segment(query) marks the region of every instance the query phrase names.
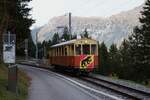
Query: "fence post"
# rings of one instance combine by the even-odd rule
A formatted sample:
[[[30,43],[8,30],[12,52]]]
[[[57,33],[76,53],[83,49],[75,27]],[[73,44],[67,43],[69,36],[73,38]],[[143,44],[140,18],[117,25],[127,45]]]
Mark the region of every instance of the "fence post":
[[[17,74],[18,70],[17,65],[10,65],[9,63],[8,70],[8,91],[9,89],[12,93],[13,92],[17,94],[17,85],[18,75]]]

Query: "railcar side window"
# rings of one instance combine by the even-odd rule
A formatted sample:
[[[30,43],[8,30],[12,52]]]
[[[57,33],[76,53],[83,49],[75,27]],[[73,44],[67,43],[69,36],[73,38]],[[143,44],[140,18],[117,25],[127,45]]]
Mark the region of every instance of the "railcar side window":
[[[56,53],[57,55],[56,56],[60,55],[58,54],[59,52],[57,47],[56,51],[57,49]]]
[[[91,46],[91,54],[96,54],[97,50],[96,52],[96,46],[97,45],[93,44]]]
[[[74,45],[71,45],[71,55],[74,55]]]
[[[67,48],[65,48],[65,56],[67,56]]]
[[[81,53],[81,45],[76,45],[76,55],[80,55]]]
[[[64,56],[64,48],[62,46],[62,56]]]
[[[56,49],[54,47],[54,56],[56,56]]]
[[[84,45],[83,46],[83,54],[90,54],[90,45],[86,45],[88,44]]]

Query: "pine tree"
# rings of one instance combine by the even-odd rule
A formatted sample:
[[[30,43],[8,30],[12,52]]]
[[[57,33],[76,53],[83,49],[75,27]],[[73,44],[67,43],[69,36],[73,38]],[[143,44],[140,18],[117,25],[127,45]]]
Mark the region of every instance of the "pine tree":
[[[3,52],[2,54],[3,45],[2,42],[3,38],[2,38],[4,33],[6,33],[8,26],[10,23],[11,22],[13,21],[12,17],[10,15],[14,13],[15,12],[16,2],[17,1],[11,0],[1,0],[0,3],[0,61],[2,57]]]
[[[132,62],[131,58],[132,60],[132,57],[130,53],[129,41],[128,41],[124,39],[119,49],[120,58],[120,62],[119,67],[120,67],[118,71],[119,71],[119,77],[122,78],[126,79],[130,79],[132,72],[133,72],[131,66]]]
[[[109,67],[108,54],[107,48],[104,42],[103,41],[99,47],[99,70],[100,74],[105,75],[109,75],[110,74]]]
[[[37,46],[38,44],[38,58],[41,59],[42,59],[43,55],[43,47],[41,42],[38,42]]]
[[[28,3],[33,0],[17,0],[16,12],[14,16],[15,23],[14,24],[15,27],[12,29],[10,29],[14,32],[12,33],[16,33],[17,41],[17,43],[19,43],[23,41],[25,39],[30,37],[30,32],[31,34],[30,30],[30,26],[34,23],[34,21],[30,16],[29,12],[31,11],[31,8],[28,7]]]
[[[58,33],[55,33],[52,39],[52,43],[53,45],[59,43],[60,39]]]
[[[65,27],[63,33],[62,37],[60,38],[63,39],[66,41],[70,40],[71,38],[71,33],[70,35],[67,27]]]
[[[77,35],[75,34],[71,36],[71,39],[77,39]]]
[[[28,40],[28,53],[30,57],[35,57],[35,54],[36,48],[31,35],[30,36]]]
[[[16,34],[16,39],[17,45],[24,41],[25,39],[30,37],[30,29],[29,29],[31,25],[32,25],[34,21],[33,20],[30,16],[29,11],[30,13],[31,8],[28,7],[28,3],[32,0],[4,0],[0,1],[0,35],[3,36],[1,35],[8,32],[8,31],[12,33],[12,34]],[[2,44],[1,44],[2,39],[0,39],[0,48],[1,48],[2,48]],[[2,54],[2,53],[1,49],[0,49],[0,54]]]
[[[85,38],[89,38],[89,34],[88,33],[87,28],[85,28],[83,37]]]
[[[110,47],[109,52],[109,56],[110,66],[110,70],[111,74],[119,74],[119,61],[120,63],[119,59],[120,61],[119,54],[116,44],[112,44]]]
[[[135,73],[139,73],[135,76],[134,75],[134,80],[141,81],[145,81],[150,79],[150,66],[149,68],[150,64],[150,0],[147,0],[144,7],[143,6],[143,11],[141,12],[142,16],[139,20],[140,20],[141,26],[139,27],[135,27],[134,32],[130,38],[129,37],[131,49],[131,53],[133,57],[133,63],[132,67],[134,67],[135,71]]]
[[[50,39],[48,42],[47,40],[45,47],[46,45],[46,58],[50,57],[49,56],[49,51],[52,44],[52,41]]]

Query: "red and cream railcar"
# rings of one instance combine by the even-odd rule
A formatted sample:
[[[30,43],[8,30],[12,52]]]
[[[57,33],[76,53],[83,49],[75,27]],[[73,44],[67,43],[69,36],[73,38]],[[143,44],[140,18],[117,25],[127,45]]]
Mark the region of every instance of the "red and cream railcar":
[[[98,66],[98,42],[92,39],[82,38],[84,39],[76,39],[64,42],[51,46],[49,53],[49,64],[52,65],[62,68],[64,68],[76,71],[83,72],[89,72],[93,71],[94,68]]]

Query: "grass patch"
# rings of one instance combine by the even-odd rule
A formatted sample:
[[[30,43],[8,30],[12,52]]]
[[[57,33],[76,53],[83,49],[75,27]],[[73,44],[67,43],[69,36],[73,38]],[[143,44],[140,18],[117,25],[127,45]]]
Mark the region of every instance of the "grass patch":
[[[20,95],[16,96],[17,95],[7,90],[8,82],[8,67],[7,69],[6,65],[0,63],[0,100],[27,100],[28,90],[29,82],[30,80],[25,73],[19,70],[18,71],[18,94]]]

